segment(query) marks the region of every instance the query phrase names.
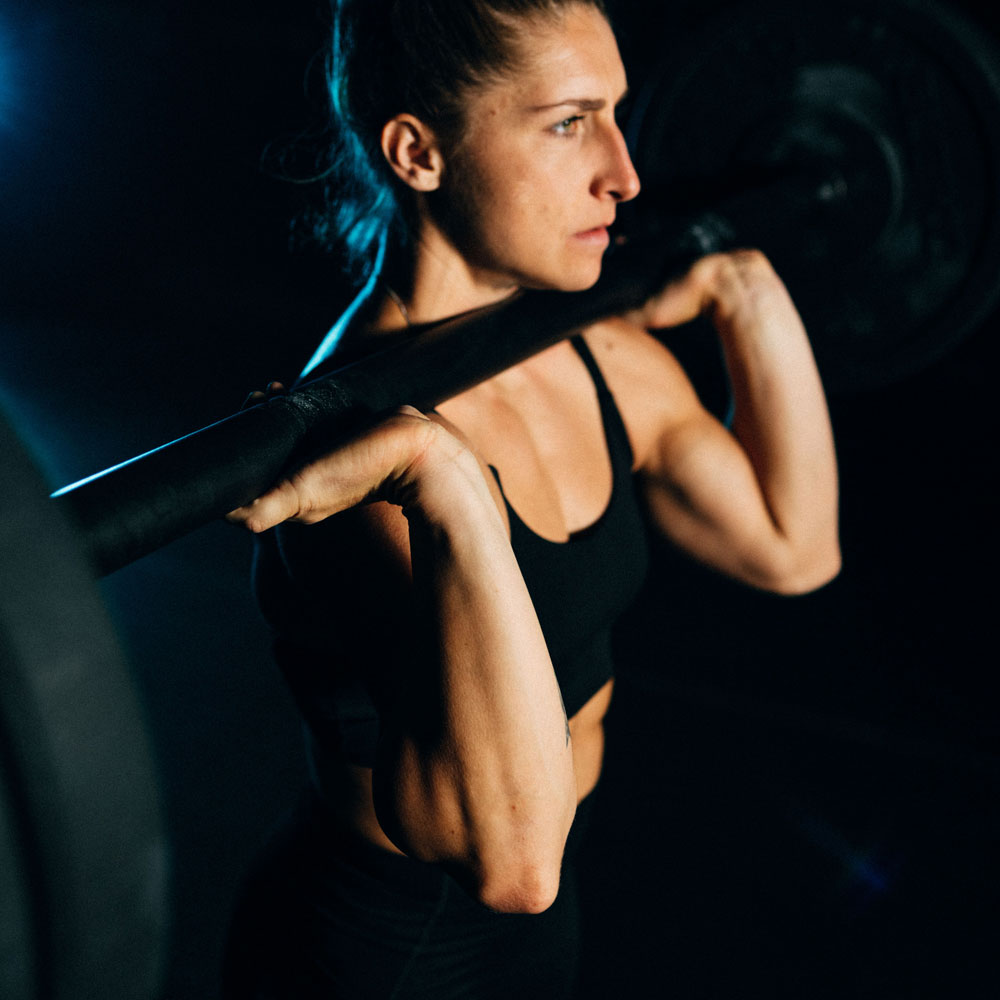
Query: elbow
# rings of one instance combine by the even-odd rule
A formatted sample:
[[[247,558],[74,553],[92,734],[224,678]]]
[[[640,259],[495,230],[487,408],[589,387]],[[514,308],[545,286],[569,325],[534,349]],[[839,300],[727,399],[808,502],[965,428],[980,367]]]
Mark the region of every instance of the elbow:
[[[558,895],[565,836],[555,838],[547,837],[546,843],[532,845],[527,838],[520,838],[516,846],[493,831],[485,844],[466,843],[457,850],[436,844],[427,849],[407,852],[417,859],[442,866],[463,888],[468,894],[484,906],[495,912],[513,914],[540,914],[550,907]]]
[[[816,591],[830,583],[839,575],[842,565],[842,557],[839,543],[835,540],[829,544],[771,564],[760,578],[753,581],[760,588],[782,596],[800,596]]]
[[[484,906],[498,913],[528,915],[537,915],[546,911],[555,901],[558,890],[558,881],[553,889],[523,884],[512,886],[487,886],[477,897]]]
[[[477,855],[475,896],[484,906],[501,913],[539,914],[550,908],[558,895],[564,848],[575,814],[576,802],[574,797],[563,810],[549,809],[546,816],[536,816],[533,821],[512,824],[501,830],[494,829],[492,837]]]
[[[789,597],[802,596],[816,591],[830,583],[838,576],[840,569],[840,561],[835,564],[829,563],[803,573],[782,580],[770,588],[776,594]]]
[[[477,879],[475,895],[479,902],[490,909],[500,913],[519,914],[541,914],[553,904],[558,894],[560,881],[561,851],[558,859],[529,858],[522,860],[508,859],[507,863],[494,866],[480,873]]]
[[[563,853],[576,808],[575,783],[563,793],[494,799],[478,789],[478,794],[457,795],[449,782],[433,786],[429,795],[426,781],[395,783],[395,795],[385,796],[387,789],[376,782],[376,814],[387,835],[403,852],[420,861],[441,865],[471,896],[490,909],[502,913],[539,914],[550,907],[558,894]]]
[[[546,836],[546,843],[532,846],[524,837],[517,846],[510,846],[510,841],[493,831],[486,844],[454,843],[449,837],[421,835],[408,835],[399,827],[383,823],[383,827],[393,843],[404,853],[418,861],[440,865],[472,897],[486,907],[499,913],[520,914],[540,914],[550,907],[558,895],[565,835]]]

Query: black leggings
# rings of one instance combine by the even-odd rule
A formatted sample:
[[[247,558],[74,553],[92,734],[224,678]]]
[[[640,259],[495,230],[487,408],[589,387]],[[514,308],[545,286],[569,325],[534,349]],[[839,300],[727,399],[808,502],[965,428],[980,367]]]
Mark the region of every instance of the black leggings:
[[[310,793],[290,823],[279,832],[247,881],[233,920],[224,975],[224,997],[229,1000],[489,1000],[493,998],[568,1000],[572,997],[579,956],[579,916],[572,856],[584,830],[592,796],[582,802],[568,842],[558,899],[540,915],[497,914],[474,900],[439,868],[381,850],[363,841],[348,841],[335,828],[316,796]]]

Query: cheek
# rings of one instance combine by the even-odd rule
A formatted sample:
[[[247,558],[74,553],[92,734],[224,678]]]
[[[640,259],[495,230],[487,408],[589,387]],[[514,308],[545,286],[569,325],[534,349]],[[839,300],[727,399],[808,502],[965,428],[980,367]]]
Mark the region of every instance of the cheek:
[[[492,155],[461,163],[452,174],[448,200],[456,214],[452,218],[452,233],[460,238],[459,245],[465,253],[481,262],[521,268],[540,265],[543,261],[553,264],[561,257],[567,232],[572,229],[573,215],[568,200],[574,181],[569,178],[566,164],[545,162],[537,153],[513,148],[509,144]]]
[[[521,181],[512,184],[509,180],[498,184],[493,178],[480,188],[476,199],[479,209],[477,216],[477,227],[484,247],[495,257],[502,260],[510,257],[512,253],[517,256],[538,252],[549,243],[554,232],[556,215],[550,198],[541,197],[536,185]]]
[[[553,183],[547,175],[541,174],[520,181],[508,194],[506,213],[500,213],[512,224],[516,220],[519,238],[527,243],[535,245],[551,245],[554,240],[561,238],[567,227],[567,212],[565,206],[565,192],[559,183]]]
[[[526,235],[532,236],[537,239],[549,234],[551,225],[557,214],[550,198],[541,197],[537,186],[522,185],[519,189],[513,202],[516,216],[526,230]]]
[[[495,150],[489,161],[490,169],[478,172],[482,195],[481,204],[488,205],[497,215],[510,221],[528,222],[532,219],[553,219],[559,215],[560,198],[565,198],[565,172],[559,163],[553,163],[536,149],[525,149],[514,144]]]

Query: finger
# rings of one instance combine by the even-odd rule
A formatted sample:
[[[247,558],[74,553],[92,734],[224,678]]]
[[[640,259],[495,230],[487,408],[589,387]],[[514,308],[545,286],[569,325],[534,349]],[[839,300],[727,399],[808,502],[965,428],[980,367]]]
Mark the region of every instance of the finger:
[[[300,511],[299,497],[294,487],[288,480],[285,480],[249,504],[229,512],[225,517],[231,523],[242,525],[255,534],[265,531],[285,521],[296,517]]]
[[[251,391],[245,399],[240,408],[241,411],[255,405],[265,399],[265,393],[258,390]]]
[[[701,275],[689,271],[685,276],[668,284],[660,294],[657,304],[658,318],[666,325],[678,325],[691,321],[702,313],[704,306],[704,287]]]
[[[431,442],[442,440],[438,432],[439,425],[411,406],[402,406],[393,416],[355,440],[309,463],[249,504],[229,512],[225,518],[258,534],[288,520],[310,525],[347,508],[372,499],[388,484],[405,478],[408,469],[425,453]],[[464,447],[455,439],[455,448]]]
[[[409,404],[404,404],[395,411],[396,415],[401,416],[409,416],[416,417],[422,420],[429,420],[428,416]]]
[[[286,389],[283,383],[279,381],[272,381],[268,383],[265,391],[255,390],[250,392],[244,401],[240,408],[242,410],[269,399],[286,394]]]
[[[705,269],[697,264],[684,275],[670,282],[648,301],[642,313],[646,325],[656,328],[663,328],[681,325],[697,318],[705,310],[705,295],[706,276]]]

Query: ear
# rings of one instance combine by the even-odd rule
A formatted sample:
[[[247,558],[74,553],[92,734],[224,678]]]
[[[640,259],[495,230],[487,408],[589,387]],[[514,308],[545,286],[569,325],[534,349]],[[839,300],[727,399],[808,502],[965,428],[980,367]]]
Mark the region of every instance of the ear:
[[[400,114],[391,119],[384,125],[381,135],[381,148],[387,161],[397,176],[413,190],[424,192],[436,190],[440,185],[444,162],[433,130],[411,114]]]

